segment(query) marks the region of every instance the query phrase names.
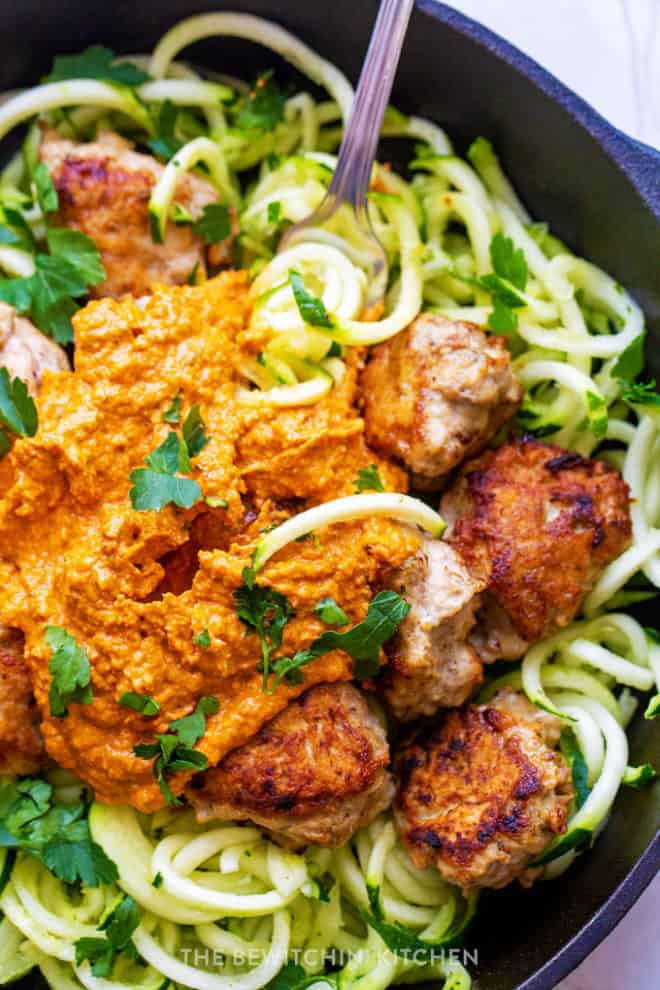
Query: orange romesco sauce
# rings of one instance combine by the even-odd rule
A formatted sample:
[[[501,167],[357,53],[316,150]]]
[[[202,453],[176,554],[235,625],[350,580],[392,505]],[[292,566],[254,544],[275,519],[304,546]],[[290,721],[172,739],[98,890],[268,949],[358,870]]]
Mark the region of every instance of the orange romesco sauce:
[[[19,440],[0,466],[0,612],[3,624],[22,629],[48,754],[92,786],[101,802],[127,802],[148,812],[165,804],[148,762],[133,756],[133,746],[167,730],[169,722],[191,712],[201,695],[217,696],[221,706],[198,745],[212,765],[245,741],[309,684],[351,678],[351,660],[338,650],[305,667],[303,686],[282,685],[272,697],[261,692],[259,640],[236,616],[232,596],[261,531],[311,505],[353,492],[358,469],[375,462],[387,489],[405,491],[405,474],[367,449],[357,405],[358,352],[342,384],[315,406],[287,409],[242,407],[234,401],[236,359],[248,340],[248,283],[245,273],[230,271],[198,287],[157,287],[148,300],[93,301],[75,316],[76,372],[46,374],[38,402],[40,427],[35,438]],[[271,560],[258,579],[288,596],[295,610],[277,655],[288,655],[308,645],[324,628],[312,611],[317,600],[331,594],[355,622],[363,618],[376,586],[417,547],[417,536],[391,520],[340,524],[284,549]],[[177,394],[182,396],[182,416],[198,402],[211,440],[193,463],[193,474],[205,495],[227,499],[227,508],[210,508],[201,500],[191,510],[134,511],[129,498],[129,476],[172,430],[162,415]],[[92,668],[93,704],[70,704],[67,718],[52,718],[48,704],[50,651],[43,640],[46,625],[61,625],[87,650]],[[151,694],[160,704],[160,715],[148,719],[117,703],[125,691]],[[195,645],[192,638],[206,628],[212,639],[207,650]],[[179,794],[190,776],[181,772],[171,779],[172,790]]]

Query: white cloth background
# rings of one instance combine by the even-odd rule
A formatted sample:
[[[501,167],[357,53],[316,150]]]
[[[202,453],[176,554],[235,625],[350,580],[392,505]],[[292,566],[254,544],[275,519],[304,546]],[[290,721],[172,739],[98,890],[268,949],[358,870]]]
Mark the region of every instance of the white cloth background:
[[[639,139],[660,149],[660,0],[445,0],[452,6],[496,31],[535,59],[588,101],[616,126]],[[660,878],[654,883],[614,932],[561,986],[562,990],[659,990],[660,979]]]

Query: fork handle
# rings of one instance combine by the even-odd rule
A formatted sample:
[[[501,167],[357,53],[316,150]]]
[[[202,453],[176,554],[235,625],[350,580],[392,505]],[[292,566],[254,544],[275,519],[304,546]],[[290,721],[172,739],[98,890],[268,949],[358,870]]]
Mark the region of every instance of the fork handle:
[[[382,122],[391,92],[414,0],[382,0],[359,81],[355,98],[329,192],[339,199],[351,203],[357,212],[365,209],[373,162],[375,158]]]

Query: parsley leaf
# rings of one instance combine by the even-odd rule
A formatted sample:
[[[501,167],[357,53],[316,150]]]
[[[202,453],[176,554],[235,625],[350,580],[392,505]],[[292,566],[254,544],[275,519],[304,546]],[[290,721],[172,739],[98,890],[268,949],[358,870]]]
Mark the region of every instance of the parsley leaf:
[[[193,223],[193,232],[205,239],[207,243],[214,244],[221,243],[227,239],[231,232],[231,224],[229,211],[226,205],[218,203],[213,203],[204,207],[202,216]]]
[[[140,923],[140,917],[136,902],[129,895],[125,895],[120,902],[98,927],[99,931],[104,933],[104,937],[85,937],[76,941],[75,946],[76,963],[79,964],[86,960],[92,963],[92,976],[106,978],[110,976],[116,958],[120,953],[137,960],[139,956],[132,940],[132,935]]]
[[[99,284],[105,277],[98,250],[92,241],[80,232],[51,228],[46,235],[51,255],[39,253],[35,256],[35,272],[30,277],[0,280],[0,299],[10,304],[20,313],[27,313],[38,327],[62,345],[74,340],[70,318],[77,309],[74,299],[84,294],[90,285]]]
[[[319,601],[314,608],[314,613],[319,616],[324,623],[328,625],[342,626],[348,624],[350,620],[342,608],[336,602],[332,597],[328,596]]]
[[[170,101],[166,99],[160,107],[156,121],[156,136],[148,140],[148,146],[154,155],[166,161],[170,160],[180,150],[183,145],[175,136],[175,130],[179,109]]]
[[[269,70],[258,78],[253,88],[243,103],[236,120],[237,127],[244,130],[253,130],[272,131],[283,118],[286,95],[273,78],[273,71]]]
[[[656,390],[657,387],[655,378],[648,382],[635,382],[621,381],[622,389],[622,398],[626,401],[633,405],[656,406],[660,406],[660,395]]]
[[[59,719],[68,716],[68,703],[73,702],[84,704],[91,704],[93,699],[91,685],[91,667],[87,651],[77,643],[74,637],[61,627],[50,625],[46,627],[45,638],[46,644],[51,648],[52,654],[48,669],[52,677],[49,693],[50,713]]]
[[[127,86],[136,86],[149,80],[150,76],[129,62],[114,62],[115,54],[111,49],[98,45],[94,45],[75,55],[56,56],[51,72],[47,78],[47,82],[63,81],[71,79],[96,79]]]
[[[98,887],[100,883],[113,883],[119,878],[115,864],[106,855],[101,847],[92,840],[86,816],[88,808],[81,802],[64,805],[52,805],[52,788],[45,780],[25,778],[19,781],[5,780],[0,783],[0,846],[24,849],[41,860],[57,877],[69,884],[80,882],[89,887]]]
[[[250,567],[243,570],[243,584],[232,593],[236,611],[240,619],[248,628],[255,630],[261,643],[263,671],[263,689],[266,690],[270,673],[270,665],[271,653],[281,645],[284,628],[295,612],[285,595],[269,587],[258,585],[254,579],[254,572]]]
[[[505,236],[501,233],[497,233],[491,240],[490,249],[490,256],[494,271],[497,275],[511,283],[522,292],[526,288],[528,276],[528,267],[524,253],[521,248],[516,249],[513,240]]]
[[[355,678],[362,680],[375,676],[380,671],[379,658],[381,646],[392,637],[410,609],[409,604],[394,591],[381,591],[370,602],[364,621],[344,632],[327,630],[314,640],[309,648],[298,652],[292,657],[279,658],[272,663],[272,672],[276,675],[267,693],[273,693],[284,678],[290,683],[303,683],[300,668],[332,650],[341,649],[353,658]]]
[[[354,482],[356,492],[361,493],[367,491],[385,492],[376,464],[372,464],[367,467],[358,469],[357,477]]]
[[[517,314],[497,297],[493,298],[493,308],[488,319],[488,326],[492,329],[504,334],[510,333],[516,330],[518,325]]]
[[[193,643],[199,647],[203,649],[208,649],[211,643],[211,637],[207,627],[198,634],[193,637]]]
[[[123,693],[119,701],[120,705],[131,709],[147,717],[155,717],[160,711],[160,707],[157,701],[148,694],[140,694],[132,691],[128,691]]]
[[[305,288],[302,277],[298,272],[292,270],[288,273],[295,301],[302,319],[309,325],[331,329],[335,326],[331,317],[328,313],[322,300],[308,292]]]
[[[198,771],[205,769],[208,760],[205,754],[192,748],[205,733],[205,717],[216,713],[220,707],[216,697],[205,696],[199,700],[194,712],[170,723],[167,733],[156,735],[156,742],[136,745],[133,750],[136,756],[145,760],[154,758],[153,773],[166,800],[174,807],[182,803],[172,792],[166,779],[167,775],[184,770]]]
[[[199,405],[195,403],[190,410],[184,421],[182,431],[185,444],[190,458],[193,459],[198,456],[208,443],[210,438],[206,436],[205,431],[206,427],[201,415]]]
[[[57,212],[59,205],[59,200],[57,191],[54,186],[47,167],[44,162],[39,162],[32,174],[32,179],[36,191],[36,195],[38,203],[44,213]]]
[[[133,486],[129,493],[133,508],[139,511],[153,510],[158,511],[171,504],[188,509],[203,496],[198,481],[178,476],[177,472],[189,472],[191,468],[189,449],[187,445],[174,431],[170,431],[165,441],[154,451],[145,458],[146,468],[137,468],[130,473],[129,478]]]
[[[205,731],[205,716],[216,714],[220,706],[218,701],[215,697],[205,696],[199,700],[193,713],[170,723],[170,730],[175,732],[180,742],[185,746],[192,747],[201,739]]]
[[[2,367],[0,371],[0,426],[4,428],[1,433],[8,433],[17,436],[35,436],[38,426],[38,415],[35,403],[29,394],[26,383],[18,378],[10,379],[7,368]]]
[[[180,393],[173,398],[171,403],[165,411],[162,417],[164,421],[175,426],[179,423],[181,410],[182,398]]]
[[[619,356],[611,371],[612,377],[624,380],[626,383],[632,381],[640,374],[644,367],[644,348],[646,333],[645,330],[637,336]]]

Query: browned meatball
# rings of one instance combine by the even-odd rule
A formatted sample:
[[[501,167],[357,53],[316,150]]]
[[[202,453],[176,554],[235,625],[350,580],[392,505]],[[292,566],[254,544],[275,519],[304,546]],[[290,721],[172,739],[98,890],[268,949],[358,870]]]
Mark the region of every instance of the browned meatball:
[[[29,320],[18,315],[14,308],[0,301],[0,367],[6,367],[11,377],[18,377],[24,381],[33,396],[38,393],[44,371],[61,371],[70,370],[68,359],[64,350],[35,328]]]
[[[148,205],[152,189],[163,173],[164,166],[148,155],[136,153],[131,143],[111,132],[102,132],[94,143],[77,144],[50,131],[43,137],[40,152],[59,195],[59,221],[65,225],[80,230],[94,241],[99,249],[107,280],[90,290],[95,297],[131,295],[138,297],[147,293],[153,283],[185,284],[197,265],[201,274],[205,271],[205,254],[203,241],[193,233],[191,227],[168,223],[164,244],[154,244],[150,229]],[[197,220],[207,205],[218,201],[218,191],[208,182],[192,174],[180,177],[174,199]]]
[[[500,656],[512,659],[523,654],[529,644],[572,622],[585,595],[591,590],[603,568],[626,549],[631,539],[628,487],[615,469],[604,462],[584,459],[578,454],[526,437],[502,446],[465,465],[460,476],[442,499],[442,511],[449,524],[448,537],[474,576],[487,582],[483,609],[473,642],[486,663]]]
[[[23,635],[19,632],[0,625],[0,775],[23,775],[33,773],[43,765],[45,756],[43,743],[38,727],[40,720],[27,668],[23,658]]]
[[[454,707],[464,703],[483,679],[483,666],[475,650],[467,641],[474,624],[482,584],[471,577],[459,555],[447,544],[438,540],[425,539],[416,554],[406,560],[388,581],[388,586],[402,595],[411,606],[409,614],[400,626],[395,637],[386,648],[390,662],[382,680],[385,698],[394,715],[402,721],[433,714],[441,707]]]
[[[219,765],[195,780],[187,793],[200,822],[215,820],[249,820],[265,828],[290,845],[315,844],[335,846],[345,841],[359,828],[367,824],[391,803],[394,788],[388,771],[389,749],[383,727],[370,712],[361,693],[349,683],[315,686],[293,702],[246,744],[228,755]]]
[[[475,324],[451,321],[439,315],[421,314],[405,331],[375,348],[362,378],[364,410],[367,441],[376,449],[403,462],[411,473],[414,487],[430,490],[440,487],[443,477],[464,459],[481,451],[497,431],[515,412],[522,398],[522,389],[514,375],[504,338],[487,336]]]
[[[559,738],[559,721],[535,708],[521,696],[507,689],[498,693],[488,705],[473,705],[445,713],[433,727],[422,731],[399,752],[394,765],[400,784],[395,801],[395,818],[412,860],[419,867],[435,865],[445,878],[467,890],[477,887],[501,888],[516,878],[524,885],[531,884],[540,871],[529,866],[556,836],[564,831],[573,794],[570,770],[561,756],[553,750]]]

